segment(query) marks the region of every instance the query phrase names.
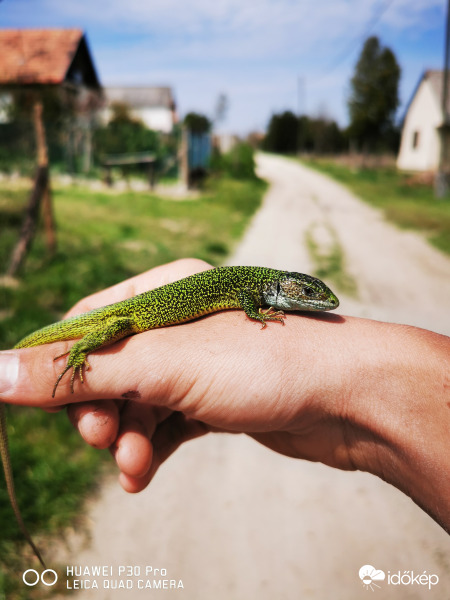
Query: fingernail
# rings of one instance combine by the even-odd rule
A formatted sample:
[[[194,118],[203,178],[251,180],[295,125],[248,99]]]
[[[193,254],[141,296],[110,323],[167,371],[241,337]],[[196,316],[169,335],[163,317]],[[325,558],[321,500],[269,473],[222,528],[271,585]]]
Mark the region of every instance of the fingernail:
[[[17,381],[19,372],[19,358],[16,353],[8,352],[0,352],[0,393],[5,393],[11,390],[15,385]]]

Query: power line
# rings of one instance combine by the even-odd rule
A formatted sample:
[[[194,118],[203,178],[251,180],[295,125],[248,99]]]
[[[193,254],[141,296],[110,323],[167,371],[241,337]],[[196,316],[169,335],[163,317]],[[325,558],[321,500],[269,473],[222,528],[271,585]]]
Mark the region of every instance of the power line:
[[[394,2],[396,0],[384,0],[379,5],[365,27],[362,33],[352,39],[338,56],[328,67],[324,72],[314,79],[316,81],[328,75],[333,71],[352,53],[371,32],[371,31]]]

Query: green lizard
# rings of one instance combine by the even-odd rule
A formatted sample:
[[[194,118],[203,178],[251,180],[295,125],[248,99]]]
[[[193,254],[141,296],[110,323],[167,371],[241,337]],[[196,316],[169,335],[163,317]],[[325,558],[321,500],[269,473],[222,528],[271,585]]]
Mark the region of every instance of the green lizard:
[[[227,309],[243,309],[249,318],[261,322],[264,329],[267,321],[278,321],[284,323],[284,310],[315,311],[325,311],[337,308],[340,302],[330,289],[321,281],[309,275],[260,267],[220,267],[196,274],[117,303],[100,308],[51,324],[27,336],[14,347],[25,348],[65,340],[78,339],[69,351],[56,357],[55,360],[68,354],[67,364],[57,378],[52,393],[54,398],[59,383],[66,372],[72,369],[70,384],[72,394],[77,373],[83,384],[83,368],[88,369],[87,355],[98,349],[111,344],[125,337],[148,330],[183,323],[207,314]],[[7,442],[6,425],[4,414],[4,405],[0,403],[0,451],[5,472],[8,491],[14,512],[22,531],[42,565],[45,564],[23,523],[15,496]]]

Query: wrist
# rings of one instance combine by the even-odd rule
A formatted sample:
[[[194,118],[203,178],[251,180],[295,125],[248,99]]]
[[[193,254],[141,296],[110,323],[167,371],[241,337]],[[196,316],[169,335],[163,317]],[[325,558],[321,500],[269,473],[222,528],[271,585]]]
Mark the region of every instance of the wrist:
[[[358,382],[351,394],[352,401],[348,403],[347,421],[350,425],[348,450],[351,463],[357,468],[375,474],[407,494],[446,529],[450,530],[450,470],[448,458],[448,433],[450,429],[450,382],[449,378],[450,342],[449,338],[416,328],[378,323],[373,323],[373,332],[367,332],[365,343],[369,343],[370,350],[354,362],[354,381]]]

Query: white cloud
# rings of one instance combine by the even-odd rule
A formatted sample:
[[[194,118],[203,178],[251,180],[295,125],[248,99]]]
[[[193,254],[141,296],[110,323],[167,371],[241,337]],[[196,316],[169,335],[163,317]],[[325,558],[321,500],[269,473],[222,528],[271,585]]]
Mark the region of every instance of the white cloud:
[[[380,21],[396,29],[415,28],[422,30],[432,25],[430,18],[425,19],[423,15],[429,16],[435,8],[443,9],[444,0],[396,0],[389,5],[383,0],[306,0],[185,0],[72,0],[64,2],[57,0],[42,0],[47,14],[110,29],[119,33],[135,32],[138,36],[144,34],[157,38],[164,37],[175,47],[180,46],[180,40],[188,41],[188,49],[195,57],[208,47],[214,51],[215,57],[234,55],[240,50],[248,57],[271,54],[280,55],[321,47],[328,50],[338,40],[344,40],[363,32],[365,26],[383,7],[388,6]]]
[[[105,83],[172,84],[176,90],[182,112],[190,109],[211,110],[218,93],[223,91],[230,95],[229,125],[243,130],[250,121],[264,126],[272,110],[297,109],[297,82],[300,75],[305,78],[307,111],[315,112],[325,104],[328,114],[344,123],[346,116],[345,99],[352,70],[368,25],[377,15],[381,15],[373,32],[394,41],[400,37],[419,38],[429,30],[443,28],[442,18],[446,0],[236,0],[13,0],[2,4],[2,13],[9,15],[9,26],[79,26],[86,30],[101,80]],[[402,59],[408,71],[407,81],[415,80],[420,59],[405,54]]]

